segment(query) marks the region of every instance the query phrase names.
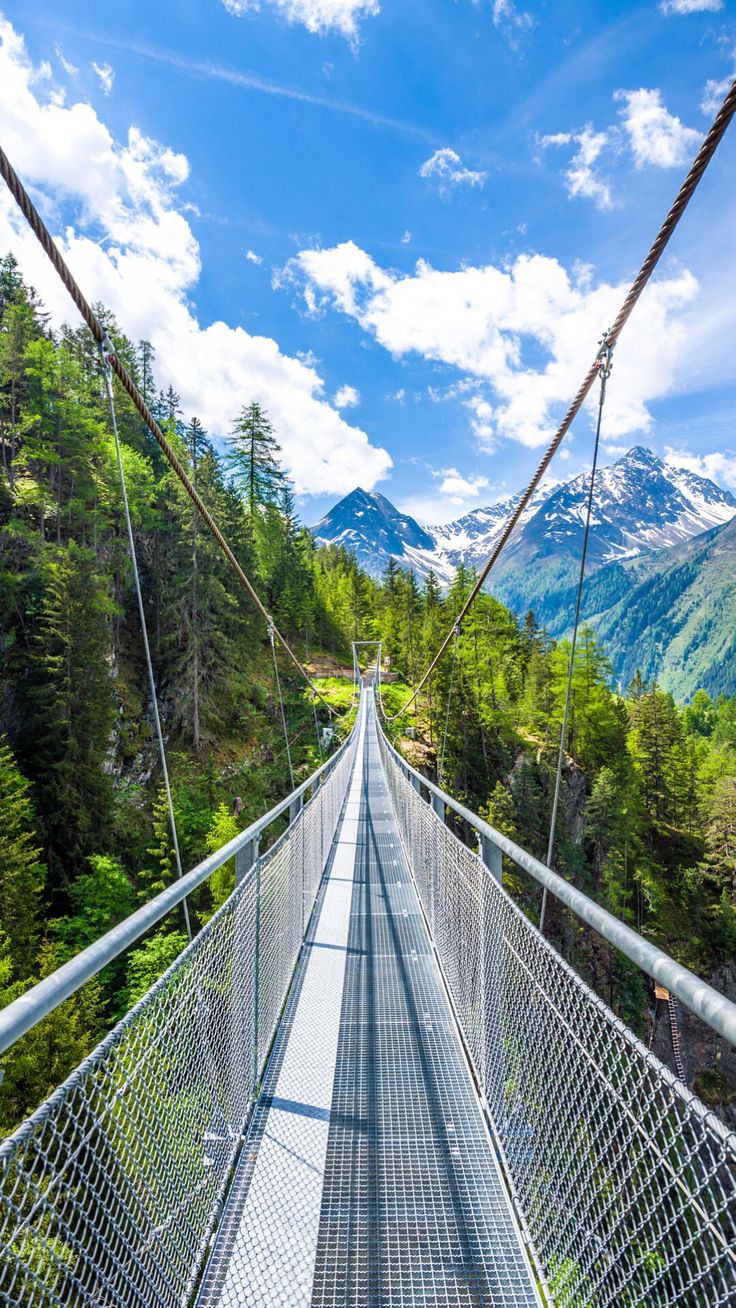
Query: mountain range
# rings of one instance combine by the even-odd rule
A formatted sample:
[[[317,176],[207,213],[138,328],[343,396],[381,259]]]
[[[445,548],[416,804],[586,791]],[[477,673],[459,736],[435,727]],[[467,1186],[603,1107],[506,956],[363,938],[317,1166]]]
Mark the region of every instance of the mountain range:
[[[684,699],[701,686],[713,693],[736,693],[736,497],[711,481],[661,459],[649,449],[635,447],[613,464],[599,470],[594,494],[583,615],[599,631],[612,662],[615,677],[626,683],[637,668]],[[355,488],[312,529],[319,543],[343,545],[374,575],[380,575],[391,558],[422,577],[434,569],[442,585],[449,585],[459,564],[478,567],[487,559],[515,502],[513,497],[475,510],[443,526],[424,526],[397,510],[385,496]],[[518,613],[531,609],[553,637],[566,634],[572,623],[590,477],[583,474],[567,482],[536,491],[492,576],[490,590]]]

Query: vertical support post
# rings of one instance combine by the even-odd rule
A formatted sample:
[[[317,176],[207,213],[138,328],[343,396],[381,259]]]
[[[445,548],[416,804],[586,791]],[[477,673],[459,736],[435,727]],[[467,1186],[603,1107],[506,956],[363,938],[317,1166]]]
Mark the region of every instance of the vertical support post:
[[[431,804],[434,811],[439,818],[444,823],[445,821],[445,802],[441,797],[433,792],[431,792]]]
[[[421,783],[419,777],[413,773],[410,773],[409,775],[412,784],[417,793],[421,795]]]
[[[292,825],[296,821],[303,807],[303,791],[293,800],[289,807],[289,825]]]
[[[235,881],[236,887],[240,885],[250,870],[258,860],[259,852],[260,837],[256,836],[252,840],[248,842],[236,853],[235,860]]]
[[[479,850],[482,860],[497,882],[502,886],[502,852],[491,838],[483,833],[479,832]]]

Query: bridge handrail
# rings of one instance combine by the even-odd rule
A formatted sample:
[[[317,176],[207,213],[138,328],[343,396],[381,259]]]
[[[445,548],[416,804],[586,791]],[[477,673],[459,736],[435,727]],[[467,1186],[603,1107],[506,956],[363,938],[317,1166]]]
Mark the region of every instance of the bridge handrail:
[[[214,853],[71,959],[0,1011],[0,1056],[18,1040],[159,922],[226,862],[249,849],[257,854],[258,843],[263,832],[288,809],[290,817],[289,826],[303,806],[305,792],[321,783],[330,775],[352,739],[352,730],[334,755],[274,807]]]
[[[488,846],[509,858],[573,911],[577,916],[654,980],[671,992],[680,1002],[732,1045],[736,1047],[736,1004],[643,937],[466,807],[450,796],[411,765],[396,749],[380,726],[390,750],[407,777],[414,779],[414,784],[426,788],[435,800],[451,809],[479,834],[483,860],[490,866]]]

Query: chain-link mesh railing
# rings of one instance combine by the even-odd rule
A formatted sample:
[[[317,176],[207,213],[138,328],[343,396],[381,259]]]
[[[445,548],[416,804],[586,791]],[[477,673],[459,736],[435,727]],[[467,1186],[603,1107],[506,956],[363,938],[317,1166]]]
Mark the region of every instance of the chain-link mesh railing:
[[[382,754],[400,830],[445,976],[490,1114],[523,1222],[527,1227],[555,1304],[567,1308],[664,1308],[670,1305],[709,1308],[736,1304],[736,1140],[591,991],[524,916],[479,858],[452,834],[408,779],[379,729]]]
[[[357,732],[301,814],[251,870],[225,904],[155,986],[49,1100],[0,1147],[0,1303],[17,1308],[62,1304],[82,1308],[178,1308],[189,1301],[250,1115],[255,1092],[294,969],[341,810],[355,754]]]

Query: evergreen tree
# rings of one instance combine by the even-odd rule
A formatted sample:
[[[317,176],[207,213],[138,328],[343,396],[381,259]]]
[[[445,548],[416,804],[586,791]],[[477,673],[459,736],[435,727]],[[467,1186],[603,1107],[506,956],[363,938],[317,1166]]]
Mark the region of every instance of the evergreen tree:
[[[8,953],[15,976],[28,977],[35,966],[39,940],[39,910],[45,875],[36,836],[29,783],[21,774],[10,748],[5,740],[0,739],[0,895],[0,927],[8,941]]]
[[[41,607],[33,643],[32,679],[27,690],[32,727],[30,738],[23,742],[26,768],[35,785],[47,860],[54,887],[68,883],[81,868],[86,858],[103,846],[109,834],[112,811],[112,785],[107,765],[114,714],[113,691],[107,656],[110,638],[110,602],[105,580],[96,573],[94,552],[71,541],[68,546],[50,551],[43,561]]]
[[[254,519],[257,511],[265,506],[278,504],[284,488],[284,475],[280,465],[280,448],[271,423],[265,411],[258,402],[243,407],[232,429],[227,464],[233,480],[242,496],[250,518]]]

